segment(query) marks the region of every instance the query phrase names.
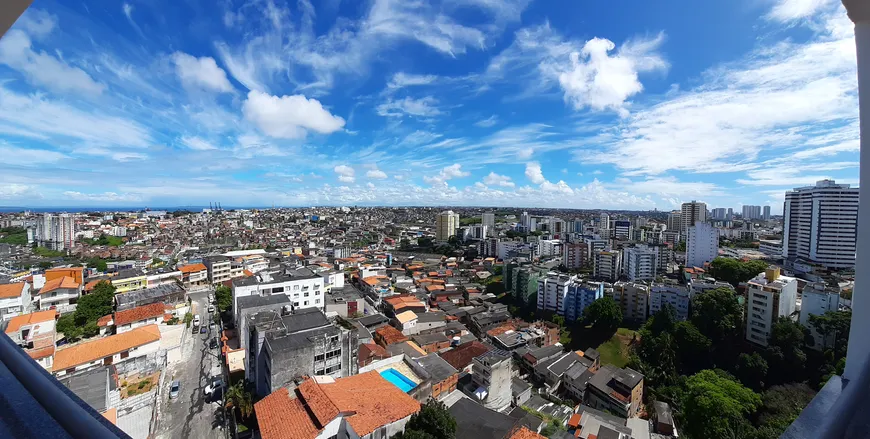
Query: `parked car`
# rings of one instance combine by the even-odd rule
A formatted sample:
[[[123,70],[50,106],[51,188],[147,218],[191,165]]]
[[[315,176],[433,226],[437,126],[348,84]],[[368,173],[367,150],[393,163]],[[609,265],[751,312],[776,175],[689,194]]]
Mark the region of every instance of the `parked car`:
[[[204,392],[206,395],[210,395],[215,392],[218,388],[222,389],[225,387],[223,381],[221,377],[213,377],[210,383],[205,387]]]
[[[194,326],[199,326],[201,322],[200,315],[199,316],[198,314],[194,316],[193,323]]]
[[[216,324],[214,322],[210,322],[208,326],[210,331],[215,329],[216,328]]]
[[[207,299],[208,303],[212,303],[214,302],[214,298],[212,294],[208,294]]]
[[[209,345],[210,349],[214,349],[218,348],[219,345],[216,339],[214,338],[212,338],[209,343]]]
[[[200,333],[203,334],[205,334],[208,330],[209,329],[205,326],[202,326],[200,329]]]
[[[180,381],[176,380],[173,380],[170,387],[169,397],[170,399],[174,399],[178,398],[180,390]]]
[[[209,313],[214,313],[215,309],[214,305],[209,305],[208,310]]]

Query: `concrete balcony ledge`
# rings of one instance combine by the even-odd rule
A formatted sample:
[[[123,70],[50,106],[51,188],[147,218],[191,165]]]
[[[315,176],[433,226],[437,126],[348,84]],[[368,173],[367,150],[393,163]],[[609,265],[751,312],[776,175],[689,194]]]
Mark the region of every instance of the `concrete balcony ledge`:
[[[803,439],[807,438],[820,439],[854,439],[870,437],[870,417],[866,416],[865,408],[870,404],[870,392],[855,388],[846,393],[846,388],[850,385],[860,386],[861,383],[851,383],[839,376],[833,376],[798,417],[780,437],[780,439]]]

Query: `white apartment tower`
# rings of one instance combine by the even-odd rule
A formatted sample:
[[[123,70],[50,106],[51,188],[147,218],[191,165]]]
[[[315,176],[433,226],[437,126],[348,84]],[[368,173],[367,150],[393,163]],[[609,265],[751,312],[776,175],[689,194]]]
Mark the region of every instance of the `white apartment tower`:
[[[761,206],[745,205],[742,208],[742,216],[744,220],[750,219],[751,220],[757,219],[761,219]]]
[[[636,245],[638,246],[623,249],[624,272],[630,281],[635,282],[655,279],[657,271],[657,265],[658,251],[657,247],[650,247],[646,245]]]
[[[681,225],[680,232],[682,236],[685,236],[689,227],[693,226],[697,222],[707,222],[707,215],[706,204],[702,202],[692,201],[693,202],[683,203],[681,207],[680,218]]]
[[[668,215],[666,226],[668,231],[680,232],[681,226],[682,226],[681,213],[680,211],[671,211]]]
[[[797,188],[785,193],[782,253],[783,258],[790,260],[802,260],[832,269],[845,269],[852,268],[855,262],[859,189],[846,184],[837,184],[832,180],[820,180],[813,186]]]
[[[618,279],[619,275],[621,258],[620,256],[620,252],[616,251],[599,250],[594,252],[594,269],[593,273],[594,277],[610,281],[614,281]]]
[[[771,219],[771,206],[763,206],[763,210],[762,217],[763,220],[767,221]]]
[[[780,276],[780,268],[769,268],[766,272],[758,275],[747,283],[746,339],[755,344],[766,347],[770,338],[773,323],[780,317],[792,316],[796,309],[797,288],[798,284],[796,279],[792,277]]]
[[[694,226],[689,227],[687,237],[686,252],[686,267],[703,267],[705,263],[710,262],[718,255],[719,241],[719,230],[707,223],[696,222]]]
[[[38,245],[55,250],[62,250],[70,248],[73,246],[75,235],[75,227],[74,218],[68,214],[53,215],[46,213],[37,222],[36,239]]]
[[[487,228],[487,236],[495,236],[494,230],[495,230],[495,213],[483,213],[481,216],[481,225]]]
[[[436,241],[446,242],[451,237],[456,235],[456,231],[460,224],[459,215],[450,210],[439,213],[436,219]]]

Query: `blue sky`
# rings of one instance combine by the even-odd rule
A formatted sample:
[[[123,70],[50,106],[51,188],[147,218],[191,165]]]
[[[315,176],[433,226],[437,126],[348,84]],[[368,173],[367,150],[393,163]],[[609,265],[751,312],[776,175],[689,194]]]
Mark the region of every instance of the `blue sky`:
[[[154,206],[203,205],[212,200],[235,206],[382,205],[483,205],[626,209],[670,209],[689,199],[705,200],[712,208],[768,203],[779,213],[784,191],[823,178],[858,184],[858,108],[853,28],[838,0],[633,1],[529,0],[200,1],[58,2],[37,0],[0,42],[0,206]]]

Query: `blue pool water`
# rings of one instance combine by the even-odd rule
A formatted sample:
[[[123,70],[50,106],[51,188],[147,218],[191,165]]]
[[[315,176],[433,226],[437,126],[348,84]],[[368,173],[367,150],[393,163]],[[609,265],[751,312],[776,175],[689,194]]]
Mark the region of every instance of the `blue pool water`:
[[[379,374],[385,379],[406,393],[412,390],[416,385],[416,384],[401,373],[396,370],[392,368],[383,370]]]

